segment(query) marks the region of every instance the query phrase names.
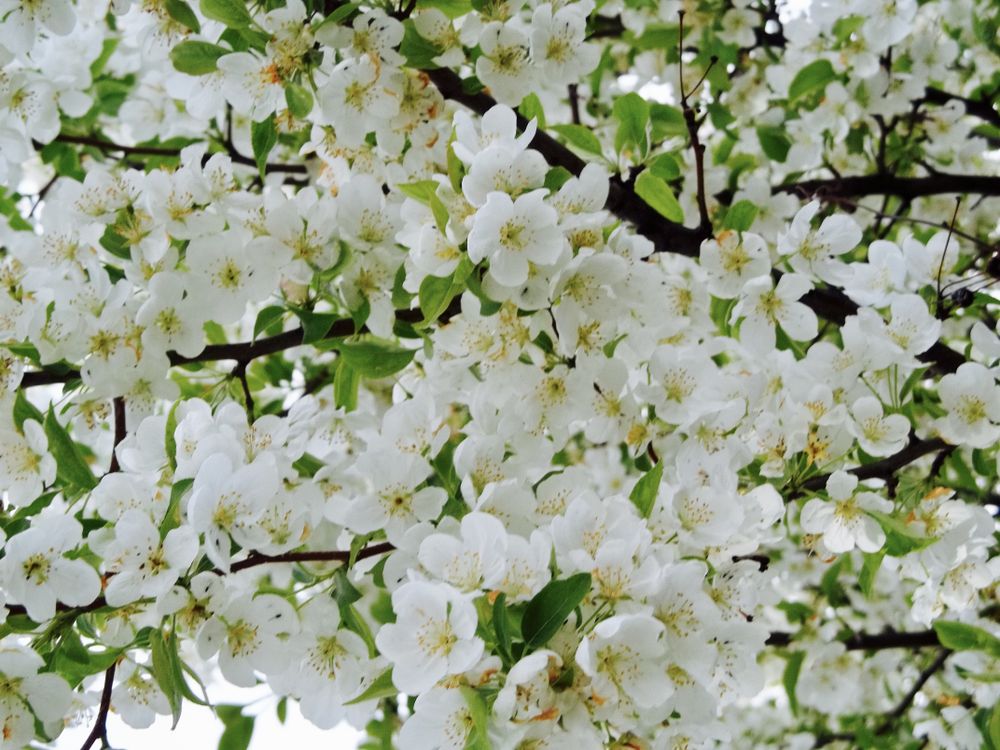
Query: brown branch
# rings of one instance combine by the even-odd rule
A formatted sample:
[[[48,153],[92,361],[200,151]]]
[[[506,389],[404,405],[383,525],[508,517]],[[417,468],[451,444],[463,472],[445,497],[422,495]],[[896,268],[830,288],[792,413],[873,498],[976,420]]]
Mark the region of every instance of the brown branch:
[[[683,118],[687,128],[695,162],[696,184],[696,197],[699,213],[699,229],[711,236],[712,226],[707,206],[704,167],[705,146],[699,140],[699,130],[703,120],[699,120],[687,99],[696,92],[717,61],[717,57],[712,56],[708,65],[702,76],[690,92],[686,91],[683,72],[684,9],[677,12],[679,20],[678,43],[679,87]]]
[[[236,365],[231,374],[240,381],[244,397],[245,405],[249,420],[252,424],[255,418],[254,414],[255,410],[254,402],[247,378],[246,372],[248,360],[237,360]]]
[[[897,453],[875,462],[848,470],[860,480],[876,478],[888,479],[897,471],[923,456],[950,448],[941,438],[934,438],[923,440],[912,436],[909,444]],[[800,495],[802,490],[818,490],[824,487],[831,474],[827,473],[811,477],[804,482],[785,499],[790,500]]]
[[[634,192],[633,187],[613,177],[609,189],[609,195],[605,208],[622,220],[633,224],[635,232],[651,241],[656,252],[667,252],[693,257],[699,254],[701,242],[712,235],[711,226],[692,229],[668,220],[654,210]],[[457,102],[482,115],[497,103],[484,93],[469,93],[464,88],[461,78],[451,70],[442,68],[425,71],[444,97]],[[826,288],[813,290],[801,299],[820,317],[841,324],[848,316],[856,313],[859,307],[838,289]],[[563,167],[578,176],[587,163],[539,128],[530,145],[544,156],[550,165]],[[938,343],[918,358],[934,367],[935,372],[943,374],[953,372],[965,361],[964,356],[942,344]],[[794,184],[775,188],[775,192],[794,191]],[[517,114],[518,127],[523,131],[528,122]],[[1000,178],[995,179],[1000,187]]]
[[[774,193],[790,193],[805,197],[813,197],[835,203],[838,199],[870,195],[891,195],[910,200],[921,197],[943,194],[974,194],[990,196],[1000,196],[1000,177],[985,175],[967,175],[944,173],[923,177],[900,177],[889,173],[801,181],[777,186],[772,189]]]
[[[841,641],[845,646],[847,650],[880,650],[901,648],[908,649],[916,649],[941,645],[934,630],[903,632],[889,630],[881,633],[854,633]],[[794,634],[786,632],[772,632],[766,641],[766,645],[779,648],[789,646],[793,641]]]
[[[983,120],[995,126],[1000,127],[1000,113],[993,107],[991,102],[982,100],[976,100],[947,92],[933,87],[926,87],[923,101],[934,104],[943,105],[952,100],[963,102],[967,114]]]
[[[232,564],[230,572],[236,572],[264,564],[298,562],[328,562],[333,561],[346,562],[350,561],[350,551],[312,551],[290,552],[272,556],[257,552],[253,552],[246,558]],[[396,548],[392,544],[385,542],[362,548],[357,554],[355,559],[360,560],[390,552]]]
[[[117,448],[127,435],[125,402],[123,397],[117,397],[113,399],[114,423],[114,439],[110,464],[108,473],[117,473],[120,469],[119,462],[116,452]]]
[[[111,698],[116,667],[116,663],[112,663],[105,673],[105,679],[95,725],[81,747],[81,750],[89,750],[100,739],[102,748],[109,748],[106,724],[110,709]]]
[[[623,220],[630,222],[635,226],[635,231],[652,241],[657,252],[669,252],[693,257],[698,255],[701,242],[712,234],[700,229],[691,229],[665,219],[637,195],[632,187],[616,178],[612,178],[605,208]],[[457,102],[480,114],[484,114],[497,103],[493,98],[483,93],[469,93],[464,89],[462,79],[450,69],[441,68],[425,72],[444,97]],[[550,165],[560,166],[578,176],[586,165],[585,161],[539,128],[529,146],[541,153]],[[523,131],[527,125],[527,120],[518,114],[517,118],[518,128]]]
[[[946,648],[941,648],[934,660],[920,674],[911,688],[892,711],[888,713],[885,720],[874,732],[878,735],[886,734],[892,729],[898,719],[902,717],[912,704],[917,694],[935,673],[942,669],[952,652]]]
[[[245,362],[302,345],[304,331],[300,326],[276,335],[250,341],[208,345],[197,356],[187,357],[172,351],[167,353],[171,366],[226,360]],[[25,372],[20,386],[27,387],[64,383],[81,377],[77,368],[57,371],[39,370]],[[334,322],[322,339],[327,340],[350,336],[356,332],[353,320],[346,318]],[[396,311],[397,320],[410,323],[420,322],[424,314],[418,309]],[[456,297],[438,319],[443,323],[460,312],[460,297]]]
[[[105,152],[116,151],[126,155],[176,157],[180,156],[180,149],[146,146],[126,146],[94,137],[59,134],[55,140],[64,143],[93,147]],[[302,164],[283,164],[269,163],[265,165],[265,173],[283,172],[288,173],[305,173],[309,170]],[[252,158],[244,156],[235,150],[231,144],[225,144],[230,157],[233,162],[249,166],[256,167],[256,163]]]
[[[350,559],[351,551],[331,550],[306,550],[308,551],[290,552],[277,555],[268,555],[254,551],[250,552],[247,557],[232,564],[229,570],[232,573],[266,564],[297,562],[324,562],[337,561],[347,563]],[[89,613],[108,606],[104,597],[100,596],[89,604],[77,607],[57,603],[56,610],[61,613],[73,613],[78,616]],[[360,549],[354,559],[361,560],[387,553],[396,548],[387,541]],[[5,605],[9,616],[27,615],[26,609],[21,605]],[[223,575],[223,570],[213,569],[216,574]]]
[[[575,82],[568,85],[568,99],[571,111],[571,119],[573,124],[580,125],[581,123],[581,117],[579,95],[578,86]]]

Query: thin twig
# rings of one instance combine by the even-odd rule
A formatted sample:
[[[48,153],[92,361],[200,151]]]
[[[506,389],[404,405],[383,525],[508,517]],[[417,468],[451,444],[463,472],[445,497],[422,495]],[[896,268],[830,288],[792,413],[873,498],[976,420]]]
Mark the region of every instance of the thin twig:
[[[568,98],[571,110],[571,116],[573,124],[580,125],[581,123],[581,118],[579,96],[578,86],[575,82],[568,85]]]
[[[254,400],[247,379],[246,372],[249,360],[238,360],[236,365],[232,372],[233,376],[238,378],[241,384],[249,420],[252,423],[255,419],[255,409]]]
[[[679,85],[682,110],[695,159],[696,183],[696,195],[699,212],[699,229],[705,232],[711,233],[711,224],[707,204],[704,169],[704,158],[705,148],[699,138],[699,130],[701,123],[696,116],[688,101],[688,97],[698,90],[717,60],[717,56],[712,56],[709,64],[701,77],[690,92],[686,91],[683,70],[684,10],[678,11],[679,25],[678,51],[679,55]]]
[[[80,750],[90,750],[96,741],[101,740],[101,748],[109,748],[106,724],[110,709],[112,691],[116,667],[116,663],[112,663],[105,673],[105,679],[97,718],[94,726],[82,745]]]
[[[952,651],[946,648],[941,648],[934,660],[920,674],[911,688],[892,711],[888,713],[885,720],[874,732],[879,735],[888,733],[899,719],[903,716],[912,704],[917,694],[935,673],[939,671],[944,665]]]
[[[110,464],[108,473],[115,473],[120,471],[119,463],[116,451],[120,443],[124,440],[127,435],[126,412],[125,402],[123,397],[117,397],[113,399],[114,425],[114,439]]]

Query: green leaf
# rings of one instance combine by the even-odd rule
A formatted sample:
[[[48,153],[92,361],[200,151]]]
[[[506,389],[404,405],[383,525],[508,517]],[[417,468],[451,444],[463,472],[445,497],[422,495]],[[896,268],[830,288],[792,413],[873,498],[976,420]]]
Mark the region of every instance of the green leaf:
[[[802,602],[782,601],[777,606],[778,609],[785,613],[786,617],[790,623],[796,623],[803,624],[813,616],[813,609]]]
[[[19,388],[16,392],[12,416],[16,427],[23,432],[23,423],[30,419],[36,421],[40,425],[44,424],[45,418],[41,412],[28,400],[24,390]]]
[[[790,707],[794,715],[797,715],[799,706],[796,695],[796,688],[804,659],[806,655],[804,651],[793,651],[788,656],[788,661],[784,670],[782,681],[788,697]]]
[[[60,480],[73,485],[84,490],[91,490],[97,486],[97,481],[89,466],[84,459],[78,446],[58,420],[51,405],[44,419],[44,430],[48,440],[48,449],[55,459],[57,467],[57,474]]]
[[[175,664],[178,660],[176,649],[176,642],[173,636],[165,637],[162,631],[155,628],[150,634],[150,643],[152,659],[152,670],[154,678],[167,700],[172,712],[173,728],[175,728],[180,717],[182,704],[182,693],[179,681],[183,679],[180,675],[179,665],[175,669]]]
[[[658,462],[637,481],[630,494],[630,499],[636,507],[643,518],[648,518],[656,500],[663,474],[663,462]]]
[[[424,180],[415,182],[398,185],[399,190],[405,195],[431,208],[439,231],[444,234],[450,217],[446,207],[437,194],[438,183],[432,180]]]
[[[196,33],[201,31],[200,24],[196,15],[190,6],[183,0],[164,0],[164,6],[169,16],[190,30]]]
[[[428,276],[422,281],[418,291],[419,306],[424,316],[422,326],[435,321],[449,306],[453,299],[465,289],[465,281],[474,267],[467,256],[463,255],[461,261],[453,273],[445,277]]]
[[[683,211],[672,191],[665,181],[646,170],[639,174],[635,184],[635,191],[637,195],[664,217],[673,222],[678,223],[683,222]]]
[[[560,125],[553,125],[551,129],[558,133],[561,136],[571,145],[585,152],[601,156],[603,153],[600,141],[590,128],[574,124],[564,124]]]
[[[461,185],[464,174],[464,165],[455,153],[453,148],[449,142],[446,154],[446,164],[449,181],[453,190],[458,194],[462,194],[462,189]]]
[[[335,592],[335,598],[340,612],[341,620],[344,626],[362,638],[366,644],[372,657],[377,653],[374,637],[366,622],[361,616],[353,605],[361,599],[361,594],[353,585],[348,578],[344,567],[339,567],[335,574],[336,585]],[[352,542],[352,558],[356,555],[360,547],[355,547]]]
[[[292,308],[302,324],[303,332],[303,344],[310,344],[325,339],[334,324],[341,318],[336,313],[326,312],[315,312],[302,308]]]
[[[615,136],[615,148],[617,152],[621,153],[629,147],[637,148],[641,156],[645,156],[648,149],[648,142],[646,134],[646,129],[650,116],[650,108],[648,103],[637,93],[632,92],[615,100],[613,107],[613,115],[618,124]]]
[[[741,200],[730,206],[725,215],[724,227],[740,232],[746,231],[750,229],[759,209],[751,202],[747,200]]]
[[[399,53],[405,58],[407,67],[423,69],[435,69],[439,67],[433,60],[442,54],[444,50],[421,36],[411,20],[407,19],[404,23],[404,35],[399,48]]]
[[[1000,750],[1000,701],[992,709],[988,725],[988,736],[990,741],[994,747]]]
[[[664,153],[656,156],[647,168],[649,172],[665,181],[669,181],[680,177],[681,173],[681,167],[678,162],[672,155]]]
[[[825,59],[818,59],[802,68],[794,77],[789,87],[788,94],[789,100],[793,100],[811,92],[825,89],[826,85],[837,77],[831,63]]]
[[[201,0],[200,7],[203,15],[210,19],[218,21],[233,29],[241,29],[251,26],[253,20],[243,0]]]
[[[547,170],[543,186],[552,193],[557,192],[567,181],[573,177],[572,173],[564,167],[556,166]]]
[[[757,134],[763,151],[768,158],[778,162],[784,162],[791,147],[791,142],[789,138],[782,128],[770,126],[761,126],[756,129]]]
[[[178,400],[171,407],[168,413],[165,425],[165,449],[171,469],[176,469],[176,454],[177,450],[175,434],[177,426],[176,410],[182,401]]]
[[[219,740],[218,750],[246,750],[249,746],[254,729],[255,717],[243,715],[241,706],[233,705],[220,705],[215,707],[217,715],[224,724],[225,728]]]
[[[496,635],[498,650],[505,663],[508,664],[513,661],[512,654],[512,642],[509,625],[505,593],[500,593],[495,599],[493,604],[492,619],[494,631]]]
[[[874,553],[864,553],[864,562],[859,577],[859,586],[863,594],[867,597],[871,596],[872,588],[876,577],[886,553],[885,549]]]
[[[251,127],[251,142],[255,161],[258,167],[261,178],[265,176],[267,157],[277,142],[277,131],[273,112],[268,118],[260,122],[252,122]]]
[[[650,105],[650,117],[653,140],[660,141],[669,137],[688,136],[688,131],[686,122],[680,109],[669,105],[654,103]]]
[[[462,685],[460,689],[469,709],[472,720],[472,728],[465,744],[465,750],[492,750],[488,735],[488,712],[484,698],[477,690],[467,685]]]
[[[849,557],[843,556],[833,563],[823,575],[820,582],[820,590],[827,599],[829,604],[833,607],[842,606],[849,603],[846,592],[839,581],[839,577],[842,571],[848,563]]]
[[[933,627],[941,644],[947,648],[958,651],[982,651],[994,658],[1000,658],[1000,640],[982,628],[958,622],[941,620],[933,623]]]
[[[287,696],[283,696],[278,702],[276,706],[276,712],[277,718],[280,724],[285,724],[287,717]]]
[[[406,367],[412,361],[416,350],[402,348],[391,342],[372,337],[360,341],[339,343],[336,347],[344,361],[358,372],[362,377],[376,379],[390,376]]]
[[[371,683],[367,689],[351,700],[346,702],[344,705],[354,705],[372,700],[378,700],[389,697],[396,697],[400,692],[394,685],[392,681],[392,672],[391,668],[385,671]]]
[[[529,648],[534,649],[544,645],[559,629],[573,610],[579,605],[590,590],[592,581],[590,573],[579,573],[566,579],[552,581],[540,590],[529,602],[525,610],[521,624],[522,635]]]
[[[179,527],[181,523],[180,510],[180,503],[184,496],[191,487],[193,483],[193,478],[185,478],[176,481],[171,490],[168,507],[160,524],[159,529],[161,539],[164,539],[169,531]]]
[[[312,94],[306,87],[293,83],[287,83],[284,90],[286,103],[288,111],[295,117],[299,119],[305,119],[311,112],[314,105],[314,98]]]
[[[926,537],[916,533],[904,522],[892,516],[876,511],[869,511],[869,515],[873,517],[879,523],[886,535],[886,542],[884,548],[886,554],[893,557],[900,557],[914,551],[922,549],[937,541],[937,537]]]
[[[360,3],[354,2],[342,4],[323,19],[319,26],[324,26],[328,24],[336,24],[346,19],[354,13],[360,8]]]
[[[417,8],[435,8],[439,10],[451,19],[455,19],[472,11],[473,7],[471,0],[418,0]]]
[[[349,412],[357,408],[358,391],[360,383],[360,375],[357,370],[349,365],[345,359],[339,357],[334,374],[334,394],[335,406]]]
[[[281,320],[286,311],[284,307],[275,305],[265,307],[260,310],[255,321],[253,332],[253,339],[255,340],[266,330],[273,326],[276,322]]]
[[[518,107],[519,113],[527,120],[535,119],[539,129],[545,130],[547,126],[543,106],[537,94],[533,93],[529,93],[521,102]]]

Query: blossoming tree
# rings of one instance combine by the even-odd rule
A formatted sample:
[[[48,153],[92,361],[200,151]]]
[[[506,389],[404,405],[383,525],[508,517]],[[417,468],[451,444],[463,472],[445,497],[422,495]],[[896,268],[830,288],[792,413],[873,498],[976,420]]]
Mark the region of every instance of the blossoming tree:
[[[995,520],[1000,399],[996,324],[1000,190],[1000,8],[990,0],[817,0],[805,8],[752,0],[415,0],[375,2],[328,0],[1,0],[0,5],[0,604],[0,749],[54,740],[69,723],[93,727],[81,750],[109,746],[109,712],[138,728],[213,699],[213,681],[269,688],[322,729],[349,720],[379,748],[1000,748],[1000,562]],[[223,706],[226,748],[246,748],[254,720]]]

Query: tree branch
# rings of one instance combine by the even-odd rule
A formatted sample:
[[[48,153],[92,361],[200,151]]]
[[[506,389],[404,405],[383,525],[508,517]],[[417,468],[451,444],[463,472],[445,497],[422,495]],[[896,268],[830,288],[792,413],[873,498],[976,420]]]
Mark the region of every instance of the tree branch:
[[[247,557],[232,564],[230,568],[230,574],[265,564],[299,562],[328,562],[337,561],[345,563],[350,562],[351,552],[339,550],[308,550],[296,552],[289,552],[276,555],[269,555],[251,550]],[[60,603],[56,605],[57,613],[73,612],[79,616],[108,606],[105,597],[101,596],[90,603],[82,606],[70,606]],[[361,548],[355,556],[355,560],[361,560],[387,553],[396,548],[390,543],[384,542]],[[5,605],[9,616],[27,615],[26,609],[21,605]],[[216,574],[224,576],[224,572],[218,569],[212,569]]]
[[[897,453],[875,462],[848,470],[860,480],[878,478],[889,479],[895,472],[923,456],[951,447],[940,438],[934,438],[923,440],[912,436],[909,444]],[[797,490],[818,490],[824,487],[831,474],[827,473],[812,477],[803,482]],[[802,493],[795,490],[787,500],[790,500]]]
[[[990,196],[1000,196],[1000,177],[984,175],[966,175],[942,173],[924,177],[900,177],[890,173],[809,180],[780,185],[773,188],[774,193],[792,193],[804,198],[815,197],[822,200],[834,202],[838,199],[870,195],[891,195],[910,200],[920,197],[943,194],[976,194]]]
[[[98,715],[94,727],[81,746],[81,750],[89,750],[100,739],[102,748],[109,747],[106,724],[110,709],[111,698],[116,667],[115,662],[105,671],[105,679],[99,706]]]
[[[93,147],[105,152],[112,151],[117,151],[127,155],[176,157],[180,155],[180,149],[160,147],[142,146],[126,146],[94,137],[61,134],[56,137],[57,142]],[[305,164],[283,164],[267,163],[265,167],[265,173],[272,173],[281,172],[288,173],[307,173],[308,169]],[[256,161],[237,152],[231,145],[227,144],[227,150],[233,162],[249,166],[256,167]]]
[[[657,252],[669,252],[693,257],[698,255],[702,241],[712,234],[701,229],[693,229],[671,222],[660,215],[634,192],[633,188],[617,178],[612,178],[606,208],[621,219],[632,223],[637,233],[652,241]],[[461,78],[448,68],[425,71],[444,97],[457,102],[482,115],[496,105],[496,100],[482,92],[473,94],[465,91]],[[539,128],[529,146],[540,152],[551,166],[561,166],[575,175],[580,175],[587,162]],[[524,130],[529,122],[517,113],[518,129]]]
[[[934,660],[920,674],[911,688],[890,713],[886,717],[882,724],[874,731],[878,735],[886,734],[892,729],[898,719],[902,717],[912,704],[917,694],[935,673],[939,671],[945,664],[952,651],[946,648],[941,648]]]
[[[968,115],[974,116],[1000,128],[1000,113],[987,101],[971,99],[933,87],[926,87],[924,101],[942,106],[952,100],[962,102],[965,106],[965,110]]]
[[[346,563],[350,560],[350,551],[312,551],[290,552],[272,556],[257,552],[252,552],[246,559],[232,563],[231,572],[236,572],[264,564],[298,562],[321,562],[338,561]],[[385,542],[362,548],[357,554],[355,559],[360,560],[390,552],[396,548],[391,543]]]
[[[847,650],[878,650],[902,648],[907,649],[916,649],[941,645],[934,630],[904,632],[890,631],[879,633],[855,633],[842,640]],[[782,632],[772,632],[766,641],[766,645],[779,648],[789,646],[793,641],[794,633]]]
[[[123,397],[117,397],[113,399],[114,425],[114,439],[110,464],[108,473],[117,473],[120,469],[119,463],[116,451],[118,446],[125,438],[127,434],[125,401]]]

